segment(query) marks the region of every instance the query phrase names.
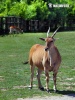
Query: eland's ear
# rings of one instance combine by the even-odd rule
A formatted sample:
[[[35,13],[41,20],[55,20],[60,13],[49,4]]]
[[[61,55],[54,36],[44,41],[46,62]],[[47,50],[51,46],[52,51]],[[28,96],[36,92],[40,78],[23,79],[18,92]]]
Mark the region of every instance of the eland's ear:
[[[55,41],[59,39],[60,38],[53,38],[53,41]]]
[[[45,39],[43,38],[39,38],[40,40],[45,41]]]

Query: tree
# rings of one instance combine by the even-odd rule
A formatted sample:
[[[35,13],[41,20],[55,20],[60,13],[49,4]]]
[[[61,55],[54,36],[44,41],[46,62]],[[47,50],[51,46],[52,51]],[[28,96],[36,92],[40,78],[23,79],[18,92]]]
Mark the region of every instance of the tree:
[[[43,20],[48,18],[48,17],[50,13],[50,12],[47,6],[47,2],[45,2],[42,0],[35,0],[30,4],[34,4],[36,9],[36,15],[35,19]]]
[[[73,0],[69,0],[68,2],[70,6],[68,9],[67,19],[67,23],[68,27],[75,27],[75,22],[74,24],[75,20],[75,1]]]
[[[75,13],[75,3],[74,3],[75,1],[73,0],[67,0],[69,1],[65,0],[0,0],[0,16],[19,16],[27,20],[34,19],[43,20],[47,19],[51,21],[53,20],[57,20],[54,22],[54,27],[58,27],[57,26],[60,22],[62,26],[63,24],[63,26],[67,24],[65,24],[66,22],[67,19],[67,23],[71,18],[72,20],[72,15],[74,19]],[[68,4],[71,6],[68,8],[60,8],[58,7],[59,8],[55,8],[53,7],[54,8],[49,8],[49,4],[48,6],[49,3],[56,4]]]
[[[41,0],[40,1],[39,3],[39,0],[34,1],[36,0],[33,1],[32,2],[31,1],[29,5],[27,1],[27,4],[25,0],[25,2],[23,1],[19,2],[15,2],[14,5],[13,5],[8,13],[8,15],[20,16],[21,17],[28,20],[31,19],[36,19],[43,20],[48,18],[48,16],[50,13],[47,7],[47,3]]]

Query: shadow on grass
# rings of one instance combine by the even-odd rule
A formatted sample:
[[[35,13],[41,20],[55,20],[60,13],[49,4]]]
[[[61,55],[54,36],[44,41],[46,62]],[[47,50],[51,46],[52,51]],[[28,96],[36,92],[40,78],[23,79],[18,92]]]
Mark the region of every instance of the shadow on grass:
[[[62,91],[58,90],[55,92],[53,91],[55,90],[51,90],[47,91],[47,90],[43,88],[39,89],[42,91],[46,91],[52,93],[61,94],[62,95],[66,95],[71,97],[75,97],[75,91],[69,90],[60,90]]]
[[[60,91],[58,89],[57,93],[59,94],[66,95],[70,96],[75,97],[75,91],[68,90],[64,90]]]
[[[63,91],[58,90],[55,92],[56,94],[67,95],[68,96],[75,97],[75,91],[67,90],[61,90]],[[54,93],[54,91],[55,90],[50,90],[50,93]],[[45,89],[44,91],[46,91]]]

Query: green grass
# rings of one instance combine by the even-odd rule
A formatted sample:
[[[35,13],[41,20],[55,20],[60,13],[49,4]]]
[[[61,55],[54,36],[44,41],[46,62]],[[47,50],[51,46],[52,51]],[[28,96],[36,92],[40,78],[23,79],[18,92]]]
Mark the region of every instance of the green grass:
[[[62,62],[58,73],[57,80],[57,87],[60,92],[58,93],[50,93],[52,94],[45,92],[47,91],[40,91],[37,86],[36,72],[35,71],[34,82],[34,86],[32,90],[31,91],[28,87],[30,83],[30,70],[29,65],[23,65],[22,61],[23,62],[28,60],[28,54],[31,47],[33,45],[37,43],[43,44],[45,43],[38,39],[41,37],[46,37],[46,34],[44,33],[30,33],[20,34],[14,37],[7,35],[9,36],[0,37],[0,100],[16,100],[18,98],[24,98],[36,96],[45,96],[56,95],[70,93],[75,93],[75,32],[58,32],[55,38],[59,38],[55,43],[55,44],[58,48],[62,58]],[[51,90],[53,86],[52,76],[52,72],[50,75],[51,79],[49,83],[50,87]],[[44,87],[46,82],[45,80],[45,76],[43,75],[42,75],[41,80]]]

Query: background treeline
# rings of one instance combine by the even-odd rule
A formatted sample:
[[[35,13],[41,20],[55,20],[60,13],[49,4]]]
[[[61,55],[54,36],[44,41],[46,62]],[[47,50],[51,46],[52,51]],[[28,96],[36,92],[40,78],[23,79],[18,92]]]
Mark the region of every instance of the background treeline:
[[[55,25],[54,27],[58,25],[56,24],[61,24],[62,26],[66,26],[70,27],[68,26],[72,27],[70,26],[74,27],[75,25],[75,1],[73,0],[0,0],[0,16],[18,16],[24,18],[26,20],[32,20],[30,19],[37,20],[49,20],[53,22],[54,20]],[[69,4],[69,7],[68,8],[64,7],[62,8],[58,7],[54,8],[53,6],[53,8],[49,8],[49,4],[48,6],[49,3],[56,4]]]

